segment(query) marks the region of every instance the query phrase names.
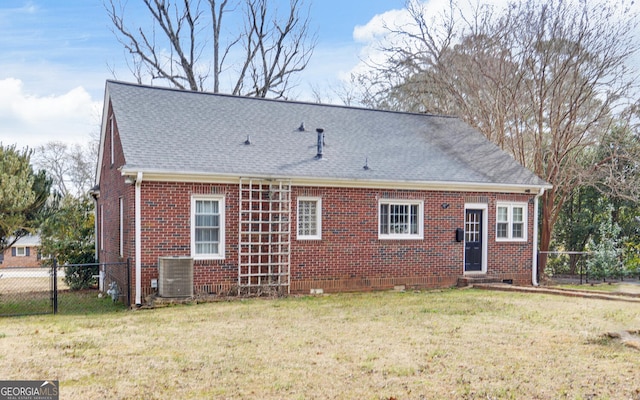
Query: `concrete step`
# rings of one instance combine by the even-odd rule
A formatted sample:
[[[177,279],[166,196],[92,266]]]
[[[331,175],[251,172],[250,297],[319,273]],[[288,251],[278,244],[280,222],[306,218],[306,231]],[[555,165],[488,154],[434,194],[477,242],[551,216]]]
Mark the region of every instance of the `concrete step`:
[[[502,279],[488,276],[486,275],[477,275],[475,276],[462,276],[458,278],[457,283],[457,287],[464,287],[471,286],[477,284],[485,284],[506,283],[510,282],[504,282]]]

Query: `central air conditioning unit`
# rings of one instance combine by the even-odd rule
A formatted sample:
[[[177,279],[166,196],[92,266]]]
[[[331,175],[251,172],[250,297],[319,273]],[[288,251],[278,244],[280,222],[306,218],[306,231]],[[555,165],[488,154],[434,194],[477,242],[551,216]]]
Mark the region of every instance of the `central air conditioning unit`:
[[[159,277],[158,280],[158,296],[163,297],[173,298],[176,297],[193,297],[193,259],[189,257],[159,257],[158,266]]]

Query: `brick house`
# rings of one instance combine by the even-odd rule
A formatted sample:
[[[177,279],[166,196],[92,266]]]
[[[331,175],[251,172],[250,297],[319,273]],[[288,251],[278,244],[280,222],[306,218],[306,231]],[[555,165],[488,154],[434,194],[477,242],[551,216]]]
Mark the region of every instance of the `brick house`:
[[[119,262],[130,258],[136,305],[155,291],[161,262],[165,257],[181,257],[191,261],[190,280],[194,294],[273,287],[293,293],[383,289],[397,286],[430,288],[454,286],[461,276],[484,276],[523,285],[536,284],[537,211],[539,197],[549,185],[526,169],[476,131],[457,118],[184,91],[107,81],[95,191],[97,254],[101,262]]]
[[[18,239],[12,246],[4,251],[0,256],[0,268],[6,268],[21,267],[32,268],[41,266],[40,247],[40,237],[37,235],[28,235]]]

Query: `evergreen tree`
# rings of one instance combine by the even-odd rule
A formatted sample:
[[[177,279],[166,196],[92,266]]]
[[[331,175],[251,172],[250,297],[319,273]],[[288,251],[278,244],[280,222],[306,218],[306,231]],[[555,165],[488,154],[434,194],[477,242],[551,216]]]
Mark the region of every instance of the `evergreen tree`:
[[[76,198],[69,195],[62,199],[57,212],[46,220],[42,226],[42,253],[52,256],[47,263],[51,263],[55,258],[59,265],[70,264],[83,264],[95,262],[94,252],[94,226],[93,203],[88,197]],[[65,266],[65,281],[72,290],[85,289],[95,284],[93,276],[98,274],[98,266]]]
[[[619,225],[613,221],[613,207],[609,205],[607,208],[607,213],[606,217],[600,224],[597,240],[589,239],[588,248],[592,253],[587,262],[588,271],[590,276],[596,279],[605,279],[609,276],[620,276],[622,269],[621,261],[622,249],[621,245],[622,241],[620,237],[621,229]]]
[[[4,147],[0,142],[0,253],[8,248],[20,238],[30,233],[35,233],[40,223],[51,210],[47,205],[52,182],[44,170],[35,173],[30,164],[31,150],[17,150],[15,145]]]

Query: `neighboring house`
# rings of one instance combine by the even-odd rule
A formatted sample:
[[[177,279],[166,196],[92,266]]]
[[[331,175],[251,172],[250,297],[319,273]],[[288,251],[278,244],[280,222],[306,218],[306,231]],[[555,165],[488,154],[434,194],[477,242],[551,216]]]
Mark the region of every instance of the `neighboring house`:
[[[0,254],[0,268],[21,267],[41,267],[40,246],[40,237],[37,235],[28,235],[19,239],[9,248],[5,250],[3,254]]]
[[[449,287],[465,276],[482,276],[523,285],[536,284],[537,198],[550,186],[458,118],[373,110],[340,106],[281,101],[185,91],[108,81],[106,86],[95,194],[97,201],[97,255],[101,262],[131,261],[136,305],[155,290],[159,260],[170,255],[193,259],[193,293],[220,293],[236,288],[251,290],[273,287],[295,293],[383,289],[398,286],[421,288]]]

